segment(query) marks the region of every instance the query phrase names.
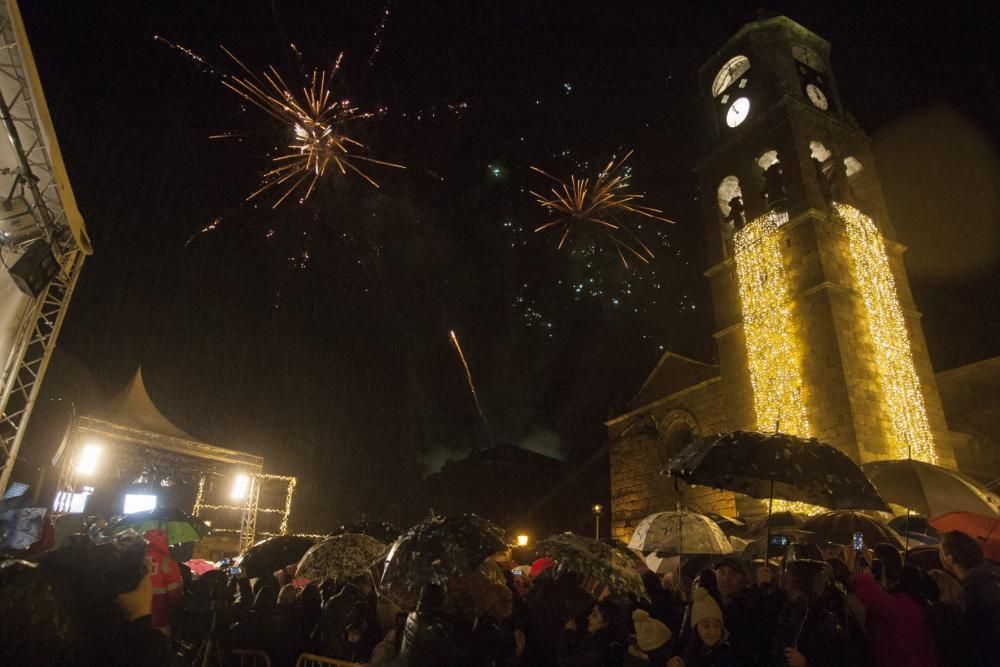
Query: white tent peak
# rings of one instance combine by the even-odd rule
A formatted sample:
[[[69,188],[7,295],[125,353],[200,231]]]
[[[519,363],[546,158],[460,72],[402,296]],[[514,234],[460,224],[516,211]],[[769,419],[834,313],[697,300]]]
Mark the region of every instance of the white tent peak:
[[[145,387],[140,366],[127,386],[103,405],[99,411],[99,418],[113,423],[159,434],[190,440],[196,440],[168,420],[153,403]]]

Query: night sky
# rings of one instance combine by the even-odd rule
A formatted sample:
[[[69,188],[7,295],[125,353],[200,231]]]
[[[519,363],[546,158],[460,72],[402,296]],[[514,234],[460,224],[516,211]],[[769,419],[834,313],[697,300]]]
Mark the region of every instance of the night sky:
[[[421,513],[419,478],[444,460],[490,442],[447,332],[455,330],[467,356],[495,442],[520,443],[580,463],[604,442],[603,421],[631,398],[664,349],[712,362],[712,325],[694,164],[707,148],[707,125],[696,86],[696,71],[758,8],[750,3],[393,2],[379,40],[375,35],[386,5],[379,1],[122,2],[22,0],[22,11],[72,183],[94,243],[62,332],[52,374],[69,382],[46,388],[47,396],[93,405],[122,388],[140,363],[152,398],[174,423],[207,442],[262,454],[268,470],[300,477],[293,528],[316,532],[361,514],[407,523]],[[997,304],[1000,112],[991,11],[985,5],[918,13],[913,3],[770,5],[829,40],[842,100],[875,141],[879,170],[898,234],[909,247],[910,278],[937,370],[1000,354],[1000,308]],[[188,47],[222,71],[236,71],[218,45],[223,44],[256,72],[272,64],[293,82],[345,55],[334,89],[363,109],[385,111],[357,128],[372,157],[403,163],[408,169],[368,168],[382,188],[331,173],[308,201],[270,208],[274,194],[245,204],[286,133],[220,85],[219,77],[153,36]],[[644,223],[642,232],[657,256],[651,266],[625,271],[607,248],[584,240],[558,253],[555,237],[531,231],[547,219],[527,191],[545,186],[529,165],[562,175],[593,171],[632,148],[632,185],[679,224]]]

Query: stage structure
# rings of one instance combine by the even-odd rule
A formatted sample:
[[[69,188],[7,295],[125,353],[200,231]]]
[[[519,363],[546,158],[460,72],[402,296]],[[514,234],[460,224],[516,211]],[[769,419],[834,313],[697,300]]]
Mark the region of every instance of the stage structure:
[[[0,137],[0,253],[3,261],[0,270],[0,361],[4,362],[0,379],[0,494],[7,488],[23,437],[86,255],[92,254],[90,242],[73,194],[16,0],[0,0],[0,123],[4,137]]]
[[[278,514],[280,522],[277,533],[260,533],[265,536],[287,533],[296,478],[264,473],[262,457],[201,442],[184,432],[162,415],[150,399],[139,370],[126,388],[91,415],[77,415],[72,418],[52,465],[59,467],[59,481],[53,505],[54,513],[80,512],[112,514],[122,513],[131,501],[136,511],[166,504],[192,509],[193,515],[211,519],[213,533],[238,533],[241,551],[256,539],[258,513]],[[262,484],[285,484],[284,505],[279,508],[258,508]],[[233,499],[235,494],[239,504],[212,503],[207,501],[219,497]]]
[[[241,486],[240,495],[246,494],[242,504],[214,504],[204,502],[208,477],[204,474],[199,480],[198,492],[192,514],[203,518],[206,511],[218,515],[233,514],[239,511],[241,517],[239,529],[223,527],[219,528],[213,527],[213,533],[239,533],[239,548],[240,554],[254,544],[258,535],[262,537],[270,537],[278,535],[287,535],[292,502],[297,481],[297,477],[260,473],[255,473],[243,477],[236,485]],[[260,507],[260,497],[263,484],[279,486],[283,484],[285,488],[283,506],[273,507]],[[266,531],[256,532],[258,514],[279,514],[279,526],[277,532]]]

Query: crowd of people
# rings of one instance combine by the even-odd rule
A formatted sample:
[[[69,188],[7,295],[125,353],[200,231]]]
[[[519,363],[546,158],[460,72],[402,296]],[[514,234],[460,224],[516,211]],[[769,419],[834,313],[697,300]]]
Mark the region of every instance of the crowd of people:
[[[978,542],[961,532],[943,534],[940,552],[943,569],[926,571],[907,563],[891,545],[877,545],[871,553],[850,550],[826,559],[802,559],[755,567],[733,556],[725,557],[686,578],[680,571],[641,574],[649,599],[623,598],[547,557],[523,567],[504,562],[503,579],[479,591],[474,605],[449,591],[448,582],[424,584],[416,608],[407,613],[379,594],[370,573],[343,580],[328,579],[296,587],[293,567],[252,579],[235,570],[214,570],[197,577],[170,557],[161,531],[150,531],[143,539],[133,535],[99,544],[84,536],[32,563],[10,559],[0,566],[0,662],[13,665],[190,665],[201,650],[229,656],[234,649],[265,651],[274,666],[292,666],[301,653],[313,653],[354,663],[386,666],[693,667],[818,667],[835,666],[914,667],[1000,665],[1000,569],[985,560]]]

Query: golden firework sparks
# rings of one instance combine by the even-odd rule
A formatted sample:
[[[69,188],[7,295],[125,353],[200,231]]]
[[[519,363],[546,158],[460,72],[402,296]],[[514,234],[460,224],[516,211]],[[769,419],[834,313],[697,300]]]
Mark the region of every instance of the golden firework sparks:
[[[304,199],[309,197],[318,181],[332,164],[343,176],[351,171],[378,188],[378,183],[354,163],[363,162],[401,169],[405,166],[362,156],[356,150],[366,148],[363,144],[347,134],[347,125],[368,118],[373,114],[361,112],[347,100],[334,100],[328,84],[339,69],[343,55],[339,56],[329,76],[324,72],[313,71],[306,85],[298,95],[287,85],[275,67],[271,66],[258,77],[230,51],[222,47],[224,52],[245,72],[247,76],[227,75],[222,84],[288,128],[293,138],[288,146],[289,150],[274,157],[275,167],[263,175],[261,187],[249,196],[248,200],[274,187],[284,186],[284,192],[272,206],[277,206],[301,186],[305,187]]]
[[[625,192],[629,185],[630,175],[622,167],[634,151],[630,151],[617,163],[613,157],[591,185],[590,179],[571,176],[568,183],[557,178],[535,166],[530,168],[554,181],[558,186],[550,189],[550,194],[541,194],[531,191],[539,205],[559,217],[536,228],[534,232],[540,232],[550,228],[562,232],[557,248],[561,249],[572,235],[588,231],[596,232],[608,238],[614,245],[625,267],[629,266],[624,250],[647,263],[654,257],[653,251],[625,223],[628,216],[634,214],[669,223],[673,221],[661,216],[664,211],[637,203],[644,198],[643,194]]]
[[[450,339],[457,352],[465,371],[468,384],[478,412],[486,428],[487,434],[492,445],[492,435],[490,425],[479,401],[478,394],[475,387],[470,369],[455,332],[452,329],[449,333]]]

